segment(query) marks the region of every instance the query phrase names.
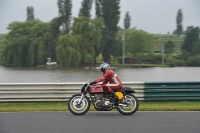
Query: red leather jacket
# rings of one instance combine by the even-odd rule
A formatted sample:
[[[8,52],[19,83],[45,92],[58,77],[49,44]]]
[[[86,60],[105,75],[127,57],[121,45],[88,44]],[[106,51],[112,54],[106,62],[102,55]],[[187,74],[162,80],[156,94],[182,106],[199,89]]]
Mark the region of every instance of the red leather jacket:
[[[112,88],[113,87],[122,88],[123,86],[122,82],[115,72],[111,71],[113,70],[107,69],[109,70],[106,70],[105,74],[101,77],[96,80],[97,84],[98,82],[102,82],[102,80],[104,85],[105,83],[107,87],[108,86]]]

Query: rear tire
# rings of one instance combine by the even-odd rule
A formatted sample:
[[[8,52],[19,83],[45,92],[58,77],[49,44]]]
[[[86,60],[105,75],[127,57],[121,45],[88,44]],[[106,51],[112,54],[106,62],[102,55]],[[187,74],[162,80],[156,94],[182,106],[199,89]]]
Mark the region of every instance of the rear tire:
[[[91,103],[88,97],[86,95],[85,97],[82,101],[82,102],[79,106],[77,103],[80,99],[81,98],[81,94],[75,94],[69,99],[68,104],[68,108],[71,113],[75,115],[82,115],[86,113],[87,113],[90,108]]]
[[[127,99],[126,97],[126,99],[128,103],[125,104],[128,106],[120,106],[117,108],[118,112],[119,112],[124,115],[131,115],[135,113],[138,109],[139,105],[139,102],[137,98],[132,94],[126,94]],[[125,100],[124,97],[123,99]]]

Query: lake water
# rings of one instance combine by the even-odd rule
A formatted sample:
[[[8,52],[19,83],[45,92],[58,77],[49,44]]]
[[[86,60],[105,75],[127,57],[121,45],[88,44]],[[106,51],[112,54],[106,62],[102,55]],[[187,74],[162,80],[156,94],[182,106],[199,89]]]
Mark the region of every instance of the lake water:
[[[8,68],[1,66],[0,67],[0,83],[55,83],[76,82],[84,82],[88,80],[89,79],[92,81],[96,79],[101,76],[101,74],[98,68],[93,67],[89,68],[85,67],[77,68],[47,68],[49,67],[43,68]],[[141,68],[137,68],[132,67],[128,68],[112,68],[118,75],[124,83],[125,82],[136,82],[157,81],[200,81],[200,67],[157,67]]]

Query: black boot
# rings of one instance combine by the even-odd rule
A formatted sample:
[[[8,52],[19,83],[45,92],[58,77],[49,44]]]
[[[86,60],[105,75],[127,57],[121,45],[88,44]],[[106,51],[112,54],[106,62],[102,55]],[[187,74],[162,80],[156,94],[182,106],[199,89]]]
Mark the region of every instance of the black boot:
[[[114,102],[114,106],[118,106],[118,96],[114,93],[116,92],[112,91],[110,93],[113,97],[113,99],[112,99]]]

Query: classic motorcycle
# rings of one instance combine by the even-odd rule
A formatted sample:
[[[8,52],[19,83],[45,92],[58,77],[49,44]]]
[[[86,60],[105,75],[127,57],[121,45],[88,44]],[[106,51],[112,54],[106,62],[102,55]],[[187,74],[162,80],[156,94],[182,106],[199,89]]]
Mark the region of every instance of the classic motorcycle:
[[[68,108],[71,113],[75,115],[82,115],[86,113],[87,113],[90,108],[91,103],[91,101],[94,106],[94,108],[98,111],[110,111],[115,108],[117,109],[117,111],[124,115],[130,115],[134,113],[138,110],[139,104],[139,102],[137,98],[131,93],[135,93],[135,91],[129,87],[125,87],[115,92],[119,99],[118,104],[118,106],[114,106],[114,101],[112,100],[113,98],[111,94],[107,93],[104,92],[102,86],[97,84],[89,86],[89,82],[90,84],[89,80],[82,86],[81,90],[81,94],[75,94],[69,99],[68,104]],[[89,93],[89,97],[85,94]]]

